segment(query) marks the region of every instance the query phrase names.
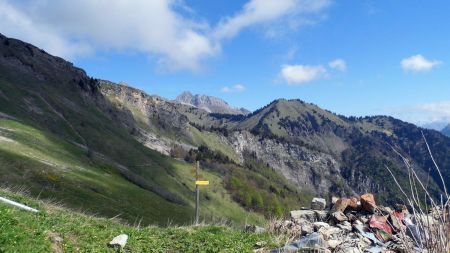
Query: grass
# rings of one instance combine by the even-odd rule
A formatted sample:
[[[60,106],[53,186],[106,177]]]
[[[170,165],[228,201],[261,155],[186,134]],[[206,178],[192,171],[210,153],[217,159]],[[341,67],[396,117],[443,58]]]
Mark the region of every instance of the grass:
[[[99,218],[72,211],[54,204],[30,198],[22,193],[18,193],[5,189],[0,189],[0,195],[25,204],[41,211],[36,214],[17,209],[7,205],[0,203],[0,252],[116,252],[107,247],[107,243],[115,236],[124,233],[129,236],[128,242],[123,251],[128,252],[251,252],[256,248],[255,243],[259,241],[265,241],[268,247],[277,247],[275,239],[267,233],[260,234],[246,233],[241,230],[219,225],[186,226],[178,227],[172,226],[163,228],[155,226],[140,227],[138,221],[132,226],[123,224],[114,219]],[[62,244],[52,243],[52,237],[56,236],[63,238]]]
[[[225,140],[219,137],[219,135],[209,132],[205,131],[201,131],[194,127],[190,127],[190,130],[192,134],[194,142],[198,145],[204,145],[213,150],[227,156],[232,160],[238,163],[239,163],[239,157],[236,152],[231,145]]]

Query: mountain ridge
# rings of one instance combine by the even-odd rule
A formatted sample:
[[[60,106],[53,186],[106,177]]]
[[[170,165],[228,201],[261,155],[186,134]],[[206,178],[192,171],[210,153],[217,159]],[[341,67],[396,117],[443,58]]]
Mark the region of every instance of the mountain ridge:
[[[245,115],[251,112],[243,108],[236,108],[232,107],[225,101],[219,98],[211,96],[205,95],[200,95],[198,94],[194,95],[188,91],[185,91],[176,97],[174,101],[180,103],[188,105],[202,109],[210,113],[233,114],[238,114]]]

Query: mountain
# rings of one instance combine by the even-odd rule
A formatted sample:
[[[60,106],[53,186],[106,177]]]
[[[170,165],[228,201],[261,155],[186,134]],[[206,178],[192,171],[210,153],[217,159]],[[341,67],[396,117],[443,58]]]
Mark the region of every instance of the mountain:
[[[308,204],[314,195],[330,198],[334,195],[350,196],[368,192],[376,192],[380,203],[393,203],[401,201],[402,195],[386,167],[390,168],[403,187],[408,187],[408,172],[394,148],[408,159],[419,177],[428,180],[428,191],[436,197],[443,191],[443,183],[431,160],[423,138],[424,135],[442,172],[444,182],[450,182],[450,140],[437,131],[424,129],[390,117],[381,116],[357,118],[340,116],[304,101],[279,99],[249,114],[233,114],[217,110],[211,113],[203,109],[201,104],[214,105],[223,108],[223,101],[185,93],[176,101],[149,95],[128,85],[93,78],[72,64],[21,41],[0,36],[0,182],[9,187],[25,187],[32,196],[59,201],[66,206],[107,217],[118,216],[129,224],[141,219],[143,224],[191,223],[194,212],[194,161],[200,161],[201,177],[209,180],[211,185],[202,189],[201,202],[202,218],[209,220],[227,220],[234,223],[262,223],[266,217],[281,216],[292,210]]]
[[[204,110],[210,113],[230,114],[245,115],[251,112],[243,108],[234,108],[228,105],[228,103],[219,98],[211,96],[201,95],[192,95],[189,91],[185,91],[179,95],[175,100],[176,102],[196,107]]]
[[[445,135],[449,136],[450,138],[450,124],[448,124],[444,129],[443,128],[441,132]]]
[[[431,129],[439,131],[446,127],[448,123],[448,122],[445,121],[444,120],[440,121],[436,121],[422,124],[419,123],[419,126],[424,128]]]
[[[138,90],[88,77],[85,72],[60,58],[52,56],[29,44],[0,35],[0,180],[3,187],[21,187],[34,196],[60,202],[68,207],[108,217],[116,217],[130,223],[142,220],[142,224],[191,224],[194,213],[195,195],[194,178],[192,174],[193,164],[161,154],[154,146],[153,139],[161,140],[163,147],[166,139],[171,139],[169,145],[175,145],[177,138],[196,144],[183,130],[191,128],[186,117],[178,113],[173,104],[159,98],[149,96]],[[202,217],[207,220],[222,219],[243,223],[247,217],[255,222],[262,220],[262,216],[247,211],[235,201],[224,187],[223,178],[206,170],[202,170],[202,176],[210,180],[215,189],[202,197]]]
[[[450,181],[450,159],[446,154],[450,153],[450,142],[436,131],[423,129],[411,124],[390,117],[382,116],[358,118],[340,116],[303,101],[279,99],[245,117],[226,117],[215,115],[209,117],[189,115],[199,129],[206,130],[220,131],[226,135],[229,142],[239,154],[250,153],[279,172],[300,189],[324,196],[332,194],[341,195],[353,195],[368,191],[380,193],[379,198],[385,201],[396,202],[401,195],[386,167],[387,166],[400,178],[400,182],[405,188],[408,176],[403,162],[391,147],[393,147],[410,160],[416,169],[418,174],[424,177],[433,166],[422,136],[422,131],[430,144],[435,157],[443,173],[445,182]],[[437,196],[444,186],[438,172],[433,169],[429,172],[433,180],[429,190]]]

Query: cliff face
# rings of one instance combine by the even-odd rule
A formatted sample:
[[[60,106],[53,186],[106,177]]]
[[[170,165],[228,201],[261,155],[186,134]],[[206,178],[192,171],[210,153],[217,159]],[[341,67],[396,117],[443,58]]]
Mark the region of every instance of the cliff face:
[[[285,142],[281,142],[267,138],[262,139],[254,135],[247,131],[237,131],[232,134],[229,139],[236,151],[243,158],[245,152],[250,152],[273,168],[281,172],[286,178],[294,183],[300,188],[324,196],[331,193],[340,194],[332,189],[337,182],[343,179],[340,175],[340,163],[330,155],[322,152],[314,151],[302,146]]]

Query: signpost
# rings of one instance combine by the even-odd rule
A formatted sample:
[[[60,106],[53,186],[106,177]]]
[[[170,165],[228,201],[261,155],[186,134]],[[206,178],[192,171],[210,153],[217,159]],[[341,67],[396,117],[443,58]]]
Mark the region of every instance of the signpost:
[[[200,198],[199,199],[200,192],[200,187],[198,186],[205,186],[209,185],[209,181],[205,180],[199,180],[199,161],[197,161],[196,166],[195,178],[196,192],[196,196],[195,215],[195,225],[198,225],[199,223],[199,214],[200,202],[199,204]]]

